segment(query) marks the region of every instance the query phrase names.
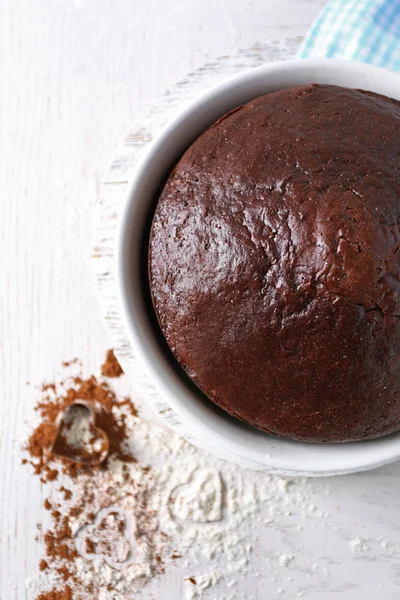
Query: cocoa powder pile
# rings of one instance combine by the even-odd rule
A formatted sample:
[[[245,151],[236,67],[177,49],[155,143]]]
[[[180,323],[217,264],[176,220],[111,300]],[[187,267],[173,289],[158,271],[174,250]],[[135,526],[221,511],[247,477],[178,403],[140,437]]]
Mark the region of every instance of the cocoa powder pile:
[[[128,443],[126,420],[137,415],[136,410],[129,398],[118,398],[104,377],[118,377],[123,373],[113,353],[109,351],[105,362],[101,368],[102,378],[91,376],[85,379],[79,374],[70,376],[58,383],[46,383],[40,388],[41,396],[36,408],[39,418],[39,423],[31,434],[25,448],[26,456],[22,463],[32,465],[34,474],[45,484],[51,483],[51,496],[45,499],[44,506],[50,518],[51,526],[43,535],[45,554],[38,567],[45,580],[53,583],[43,586],[51,588],[39,591],[36,600],[88,600],[108,592],[113,599],[114,583],[104,583],[90,565],[91,555],[98,554],[102,556],[105,571],[110,560],[123,568],[132,555],[130,543],[124,536],[127,524],[124,517],[109,508],[116,505],[122,510],[135,506],[135,520],[139,540],[146,548],[146,557],[150,556],[150,570],[153,575],[163,571],[163,561],[159,551],[160,543],[156,552],[153,542],[154,535],[159,535],[156,514],[150,506],[151,486],[151,473],[149,467],[136,465],[136,460]],[[101,429],[109,440],[109,452],[102,464],[85,464],[53,452],[53,446],[60,433],[60,423],[65,413],[78,400],[96,408],[95,428]],[[83,550],[78,552],[79,533],[83,531]],[[78,360],[63,363],[65,369],[77,364]],[[132,473],[132,467],[136,468],[136,478]],[[131,598],[123,593],[117,597]],[[83,560],[82,555],[87,555],[88,561]]]
[[[119,400],[106,381],[97,379],[94,375],[85,380],[78,375],[56,384],[52,383],[42,384],[42,397],[35,409],[40,417],[40,423],[30,436],[27,448],[29,458],[22,461],[29,462],[33,466],[35,475],[40,475],[42,483],[55,480],[60,472],[67,474],[71,477],[76,477],[79,472],[87,470],[91,471],[95,468],[107,468],[107,461],[103,465],[96,467],[85,465],[70,461],[52,454],[51,450],[57,434],[57,422],[69,406],[78,401],[85,401],[101,407],[97,417],[97,426],[103,430],[108,438],[110,446],[109,456],[115,456],[126,462],[131,462],[136,459],[124,450],[124,441],[126,437],[125,419],[118,423],[112,413],[112,407],[126,407],[133,416],[137,415],[136,410],[129,398]],[[117,362],[112,350],[109,350],[105,363],[101,367],[101,373],[112,373],[111,377],[117,377],[123,373],[122,368],[116,369]],[[62,364],[67,367],[78,361],[74,360]]]
[[[114,354],[113,350],[109,350],[107,353],[106,359],[104,363],[101,368],[101,373],[103,377],[114,378],[120,377],[124,373],[119,363]]]

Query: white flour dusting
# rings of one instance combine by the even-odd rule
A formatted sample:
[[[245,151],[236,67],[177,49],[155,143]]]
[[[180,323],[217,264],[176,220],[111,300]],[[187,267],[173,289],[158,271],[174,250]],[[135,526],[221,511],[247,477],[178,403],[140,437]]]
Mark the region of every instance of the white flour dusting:
[[[185,600],[195,600],[203,597],[204,592],[208,589],[213,587],[217,585],[221,578],[220,574],[215,572],[211,572],[206,574],[203,574],[196,576],[195,583],[189,580],[186,580],[185,585]]]
[[[249,543],[249,526],[253,529],[253,540],[279,515],[290,516],[293,512],[306,518],[311,513],[318,518],[324,517],[308,500],[308,481],[300,478],[292,479],[246,471],[211,456],[193,446],[172,432],[124,412],[123,407],[113,407],[113,413],[117,420],[124,419],[128,438],[127,449],[137,458],[137,462],[127,464],[115,459],[110,460],[108,469],[89,476],[83,475],[73,482],[72,499],[60,501],[65,515],[71,507],[82,506],[82,513],[68,517],[78,552],[71,565],[74,577],[92,591],[88,593],[79,592],[80,600],[88,600],[95,596],[102,600],[130,600],[165,567],[177,560],[187,576],[182,583],[182,593],[186,600],[205,598],[224,600],[237,600],[244,597],[236,590],[238,577],[248,570],[252,547]],[[54,574],[45,571],[29,582],[30,594],[52,589],[58,582]],[[280,554],[275,559],[279,569],[289,567],[294,555]],[[212,569],[207,573],[198,568],[206,561]],[[275,585],[275,596],[284,593],[278,581]],[[76,431],[73,438],[82,437],[82,431]],[[265,506],[270,514],[266,519]]]
[[[353,554],[361,554],[369,550],[369,546],[368,541],[366,538],[358,537],[356,537],[351,540],[350,539],[349,545],[351,550]]]
[[[283,554],[281,554],[278,559],[278,561],[279,565],[283,567],[287,567],[293,560],[294,559],[293,555]]]

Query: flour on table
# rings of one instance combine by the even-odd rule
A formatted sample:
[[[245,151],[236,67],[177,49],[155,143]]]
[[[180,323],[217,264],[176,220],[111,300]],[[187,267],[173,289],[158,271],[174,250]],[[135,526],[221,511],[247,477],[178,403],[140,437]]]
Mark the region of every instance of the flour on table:
[[[203,597],[204,591],[208,589],[217,585],[221,578],[220,574],[216,572],[210,572],[210,573],[198,575],[196,577],[196,582],[194,585],[190,580],[186,580],[185,585],[185,600],[195,600]]]
[[[274,522],[274,516],[296,514],[308,518],[318,518],[318,509],[309,505],[308,480],[301,478],[291,479],[244,470],[218,459],[195,447],[171,431],[147,422],[125,410],[123,406],[113,406],[112,413],[117,422],[124,422],[126,430],[126,449],[138,461],[127,463],[114,457],[109,458],[107,468],[90,475],[82,474],[71,485],[72,497],[67,501],[59,499],[61,513],[78,506],[84,509],[68,517],[77,553],[71,564],[74,577],[92,591],[86,594],[79,592],[80,600],[89,600],[95,595],[101,600],[129,600],[137,596],[138,591],[156,578],[175,560],[179,560],[180,571],[185,574],[182,583],[182,593],[186,600],[204,599],[239,600],[244,596],[237,589],[237,582],[248,570],[253,549],[249,541],[249,527],[253,528],[252,539]],[[57,586],[57,576],[44,571],[28,583],[32,592],[50,590]],[[274,555],[277,570],[275,595],[282,595],[279,574],[294,558],[291,554]],[[70,428],[71,441],[86,439],[86,431]],[[266,507],[270,515],[269,519],[264,518]],[[268,569],[274,569],[271,557]],[[204,572],[204,563],[212,569]]]
[[[222,517],[222,485],[220,473],[216,469],[206,470],[196,467],[192,473],[187,483],[177,486],[171,493],[169,504],[173,517],[184,521],[188,521],[198,523],[208,523],[219,521]]]
[[[293,555],[283,554],[281,554],[278,559],[278,561],[279,565],[283,567],[287,567],[293,560],[294,559]]]
[[[358,555],[363,553],[369,550],[369,548],[368,539],[360,537],[356,537],[351,540],[350,539],[349,545],[352,552],[354,554]]]

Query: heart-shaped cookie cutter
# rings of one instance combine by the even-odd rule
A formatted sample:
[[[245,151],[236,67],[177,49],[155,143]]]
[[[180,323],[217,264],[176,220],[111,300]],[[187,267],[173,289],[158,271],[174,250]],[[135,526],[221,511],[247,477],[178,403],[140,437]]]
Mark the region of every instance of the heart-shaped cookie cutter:
[[[86,560],[91,562],[102,561],[106,562],[108,566],[115,570],[121,570],[134,562],[137,557],[137,553],[140,547],[135,542],[135,535],[136,525],[134,516],[119,506],[112,505],[107,507],[100,509],[95,518],[93,523],[82,526],[77,532],[75,538],[75,543],[78,553]],[[126,559],[121,561],[116,561],[113,556],[95,552],[91,553],[87,552],[86,545],[86,539],[96,535],[96,531],[104,518],[111,513],[115,513],[121,517],[125,524],[125,529],[122,535],[129,546]]]
[[[107,457],[109,453],[110,445],[108,436],[103,429],[97,427],[97,422],[98,412],[93,404],[83,400],[77,400],[70,405],[66,409],[60,416],[57,423],[56,435],[51,450],[52,454],[72,462],[79,463],[83,465],[93,466],[100,465]],[[67,437],[62,432],[68,431],[77,420],[86,421],[92,427],[93,431],[101,440],[101,448],[90,451],[82,447],[68,443]]]
[[[171,517],[174,522],[180,524],[194,523],[198,524],[221,523],[224,521],[225,517],[224,487],[220,472],[215,469],[208,469],[196,467],[190,474],[186,481],[174,486],[171,490],[168,496],[168,509]],[[200,503],[197,507],[199,511],[197,515],[189,513],[183,516],[176,510],[187,502],[196,504],[196,496],[198,500],[201,491],[205,489],[210,483],[214,493],[212,501],[213,507],[208,506],[209,515],[205,514],[204,509]],[[178,505],[181,500],[181,506]]]

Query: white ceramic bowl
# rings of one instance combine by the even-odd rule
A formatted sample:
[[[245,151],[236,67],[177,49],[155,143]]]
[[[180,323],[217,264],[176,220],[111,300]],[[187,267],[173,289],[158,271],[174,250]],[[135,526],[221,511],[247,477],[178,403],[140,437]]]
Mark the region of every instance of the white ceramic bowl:
[[[343,474],[377,467],[400,458],[400,432],[374,441],[339,444],[311,444],[284,440],[245,425],[220,410],[191,383],[172,357],[157,326],[148,289],[146,262],[148,232],[159,189],[172,166],[198,135],[227,111],[258,96],[281,89],[309,83],[323,83],[366,89],[400,99],[400,77],[387,70],[364,64],[330,59],[289,60],[258,67],[233,77],[209,91],[189,106],[164,128],[148,148],[129,186],[125,207],[121,219],[117,244],[117,267],[121,306],[129,339],[134,353],[140,360],[150,379],[162,396],[181,418],[189,439],[218,455],[256,469],[273,471],[285,474],[320,475]]]

